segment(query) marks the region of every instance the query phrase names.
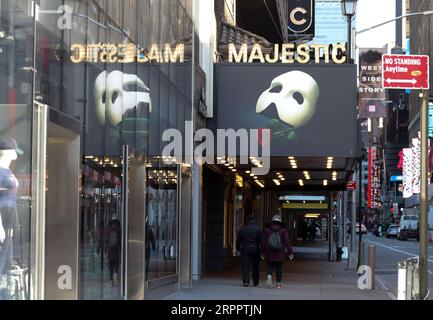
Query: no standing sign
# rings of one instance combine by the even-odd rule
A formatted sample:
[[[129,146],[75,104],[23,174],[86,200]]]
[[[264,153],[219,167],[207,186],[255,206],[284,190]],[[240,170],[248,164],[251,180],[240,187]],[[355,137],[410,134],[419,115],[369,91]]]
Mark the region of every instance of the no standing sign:
[[[383,69],[383,88],[388,89],[429,89],[429,56],[423,55],[383,55],[382,60],[383,66],[382,71]]]

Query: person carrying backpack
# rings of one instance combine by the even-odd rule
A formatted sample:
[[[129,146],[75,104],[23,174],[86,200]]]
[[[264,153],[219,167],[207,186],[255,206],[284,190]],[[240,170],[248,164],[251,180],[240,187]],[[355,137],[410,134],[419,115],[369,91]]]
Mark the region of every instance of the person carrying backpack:
[[[269,223],[265,226],[264,233],[264,240],[262,246],[262,257],[266,259],[267,263],[267,284],[270,288],[272,285],[272,278],[273,270],[275,267],[276,273],[276,288],[282,288],[282,264],[286,257],[286,249],[291,261],[293,258],[293,250],[290,244],[287,227],[282,221],[281,215],[275,215]]]

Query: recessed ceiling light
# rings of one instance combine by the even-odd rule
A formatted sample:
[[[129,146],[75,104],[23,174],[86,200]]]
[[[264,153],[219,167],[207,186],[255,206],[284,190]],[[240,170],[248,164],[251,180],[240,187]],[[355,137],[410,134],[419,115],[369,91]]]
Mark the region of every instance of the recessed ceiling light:
[[[276,179],[273,180],[274,182],[277,186],[281,185],[280,181]]]

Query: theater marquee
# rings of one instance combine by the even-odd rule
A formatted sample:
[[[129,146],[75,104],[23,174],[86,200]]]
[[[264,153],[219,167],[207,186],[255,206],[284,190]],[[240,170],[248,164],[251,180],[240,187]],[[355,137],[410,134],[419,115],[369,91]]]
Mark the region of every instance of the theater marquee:
[[[273,53],[263,53],[264,50],[260,44],[256,43],[250,48],[246,43],[242,44],[238,50],[235,44],[230,43],[228,47],[228,62],[233,63],[252,63],[256,62],[265,63],[277,63],[290,64],[297,63],[301,64],[316,63],[316,64],[323,63],[345,64],[346,60],[346,46],[343,44],[305,44],[295,45],[294,43],[276,44],[273,47]],[[313,60],[312,57],[311,52],[313,52]]]

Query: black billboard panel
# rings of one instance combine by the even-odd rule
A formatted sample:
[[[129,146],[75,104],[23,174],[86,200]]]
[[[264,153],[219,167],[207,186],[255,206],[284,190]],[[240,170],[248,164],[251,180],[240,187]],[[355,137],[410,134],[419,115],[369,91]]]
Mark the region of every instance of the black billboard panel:
[[[239,64],[221,64],[216,66],[217,98],[217,115],[211,126],[215,129],[237,129],[271,129],[271,156],[324,157],[329,156],[347,158],[353,158],[357,156],[357,124],[356,101],[356,65],[309,65],[289,66],[281,64],[251,64],[247,65]]]
[[[314,17],[315,15],[315,0],[288,0],[288,29],[289,37],[303,37],[305,36],[314,37],[315,29]]]
[[[65,66],[67,82],[65,82],[65,102],[63,110],[72,116],[81,119],[85,125],[85,153],[91,155],[99,155],[116,156],[121,154],[123,145],[128,145],[148,155],[160,155],[167,143],[161,140],[164,130],[175,128],[179,130],[184,138],[185,121],[191,121],[191,77],[192,69],[190,64],[110,64],[89,64],[85,65],[71,64]]]

